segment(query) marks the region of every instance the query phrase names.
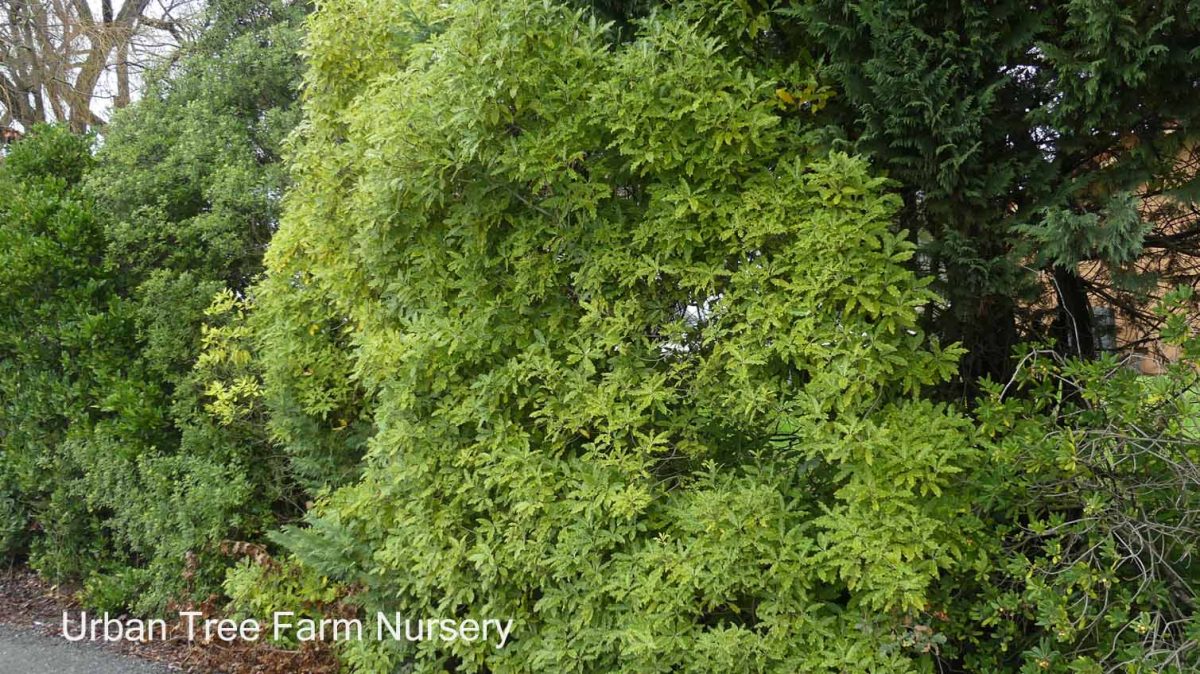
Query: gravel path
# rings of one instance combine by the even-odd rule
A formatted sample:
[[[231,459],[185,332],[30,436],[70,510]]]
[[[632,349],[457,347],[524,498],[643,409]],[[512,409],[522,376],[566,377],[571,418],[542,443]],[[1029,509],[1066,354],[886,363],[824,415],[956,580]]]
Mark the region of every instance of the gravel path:
[[[103,650],[97,646],[83,643],[72,643],[60,638],[40,635],[0,624],[0,674],[165,674],[170,671],[164,667]]]

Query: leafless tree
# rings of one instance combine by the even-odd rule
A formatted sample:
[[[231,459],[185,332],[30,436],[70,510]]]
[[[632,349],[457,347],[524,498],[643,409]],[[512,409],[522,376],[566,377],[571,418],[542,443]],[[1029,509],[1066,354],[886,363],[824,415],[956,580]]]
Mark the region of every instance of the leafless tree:
[[[108,110],[128,104],[134,96],[138,73],[170,53],[190,37],[190,18],[196,15],[198,0],[0,0],[0,129],[17,124],[25,128],[41,122],[66,122],[77,132],[103,124]]]

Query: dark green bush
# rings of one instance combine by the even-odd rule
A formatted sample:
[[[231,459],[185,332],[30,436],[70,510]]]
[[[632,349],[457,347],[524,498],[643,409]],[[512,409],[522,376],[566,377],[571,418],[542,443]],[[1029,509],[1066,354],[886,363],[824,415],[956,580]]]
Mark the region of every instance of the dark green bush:
[[[96,606],[158,612],[173,598],[203,597],[217,590],[231,561],[219,554],[221,540],[250,538],[300,511],[304,498],[284,458],[271,448],[265,420],[231,424],[211,411],[213,380],[233,374],[201,359],[206,328],[218,332],[236,319],[218,311],[205,316],[214,296],[227,288],[242,294],[261,270],[261,257],[275,224],[286,177],[280,159],[283,141],[298,117],[299,29],[305,5],[271,0],[232,0],[211,5],[208,29],[173,61],[170,70],[153,74],[143,99],[115,115],[93,160],[91,140],[48,129],[15,146],[4,161],[5,190],[0,218],[8,263],[3,273],[6,331],[0,357],[5,409],[0,425],[6,456],[0,471],[0,541],[50,577],[84,580],[84,600]],[[240,377],[257,377],[257,370],[243,361]]]
[[[1182,316],[1175,316],[1175,337],[1186,342],[1183,358],[1158,377],[1146,377],[1111,356],[1092,362],[1064,361],[1051,350],[1028,350],[1013,381],[991,385],[977,412],[990,459],[972,479],[977,491],[975,505],[987,527],[977,533],[987,554],[976,576],[950,578],[938,603],[949,619],[947,657],[974,672],[1155,672],[1181,674],[1200,669],[1200,565],[1196,559],[1200,537],[1200,435],[1196,433],[1197,400],[1200,395],[1199,341],[1186,337]]]
[[[23,558],[31,553],[34,566],[54,577],[82,572],[88,556],[79,553],[93,551],[100,533],[89,521],[84,507],[73,499],[68,487],[81,473],[66,449],[74,434],[73,420],[89,420],[99,413],[92,404],[107,376],[106,360],[121,352],[125,336],[114,313],[113,275],[104,263],[104,231],[89,201],[80,192],[78,180],[91,167],[90,138],[75,136],[59,127],[36,127],[24,141],[12,147],[0,165],[0,391],[0,493],[4,554]],[[72,554],[59,554],[59,548],[72,550]]]

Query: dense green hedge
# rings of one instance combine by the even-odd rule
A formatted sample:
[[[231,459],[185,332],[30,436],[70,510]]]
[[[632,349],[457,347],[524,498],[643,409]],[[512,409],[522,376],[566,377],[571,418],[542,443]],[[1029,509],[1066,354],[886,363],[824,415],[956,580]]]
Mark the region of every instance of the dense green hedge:
[[[210,411],[212,382],[232,374],[216,357],[198,362],[202,349],[220,347],[204,337],[205,324],[218,331],[230,317],[205,313],[217,292],[243,292],[260,271],[263,250],[277,222],[280,197],[287,183],[280,148],[298,115],[299,29],[304,7],[276,1],[232,0],[210,6],[208,31],[165,71],[155,74],[141,102],[116,114],[99,139],[71,137],[59,128],[36,129],[3,160],[2,249],[4,346],[0,350],[4,397],[0,434],[4,455],[0,499],[4,552],[24,558],[49,578],[84,580],[84,601],[97,608],[158,613],[172,600],[218,592],[229,562],[220,555],[221,540],[253,537],[300,511],[301,493],[284,460],[270,448],[265,423],[226,425]]]
[[[223,591],[233,612],[389,611],[411,616],[514,619],[507,647],[455,642],[345,644],[339,652],[349,671],[564,672],[1172,672],[1200,670],[1196,545],[1200,537],[1200,438],[1194,300],[1183,290],[1153,309],[1184,356],[1161,377],[1144,378],[1112,357],[1070,359],[1077,346],[1030,341],[1005,360],[962,364],[963,312],[1003,288],[1019,304],[1013,264],[1074,265],[1117,236],[1123,265],[1148,231],[1133,211],[1110,211],[1124,178],[1162,169],[1156,157],[1127,156],[1078,184],[1107,185],[1113,199],[1064,207],[1075,182],[1046,197],[1036,225],[1001,230],[1048,244],[1037,259],[1027,240],[991,249],[1015,162],[947,170],[994,99],[962,99],[945,147],[921,105],[876,108],[867,90],[916,101],[954,68],[938,61],[907,97],[895,64],[921,58],[922,33],[864,1],[853,14],[823,2],[774,13],[755,3],[692,0],[669,3],[325,0],[300,31],[308,6],[284,0],[214,0],[205,31],[95,138],[39,127],[0,160],[0,552],[55,580],[78,581],[87,607],[144,614]],[[1028,34],[1055,35],[1054,68],[1070,62],[1083,28],[1045,25]],[[1038,17],[1124,15],[1103,3],[1051,4]],[[970,36],[1008,16],[1009,5],[971,12]],[[1070,87],[1055,123],[1069,125],[1082,92]],[[1165,53],[1183,65],[1181,19]],[[1059,159],[1021,154],[1031,176]],[[941,21],[904,1],[912,26]],[[1021,44],[971,50],[980,63]],[[974,184],[966,196],[938,182],[945,177]],[[1061,239],[1087,223],[1117,228]],[[1116,120],[1130,111],[1123,97],[1108,108]],[[1167,196],[1189,204],[1186,180]],[[965,356],[992,359],[990,341]],[[959,376],[1003,371],[998,382]],[[976,229],[961,214],[992,218]],[[1157,83],[1154,59],[1138,65]]]
[[[929,584],[966,554],[959,531],[967,497],[956,475],[976,457],[967,422],[949,410],[916,398],[922,386],[952,374],[955,356],[916,330],[917,309],[932,297],[904,266],[913,247],[889,228],[896,204],[862,162],[805,143],[806,118],[781,105],[775,86],[683,13],[663,13],[615,47],[604,28],[561,6],[498,1],[363,12],[362,2],[329,3],[311,24],[308,118],[295,159],[296,182],[256,300],[280,322],[262,359],[292,358],[317,331],[343,344],[352,378],[364,387],[373,428],[361,479],[321,498],[308,527],[282,537],[306,565],[349,586],[366,608],[409,615],[505,616],[516,619],[514,642],[501,651],[476,644],[426,644],[409,651],[368,644],[349,647],[348,660],[357,671],[387,671],[409,657],[420,671],[841,671],[851,667],[913,671],[929,654],[887,646],[927,604]],[[295,296],[323,296],[329,310],[297,313]],[[337,367],[314,353],[313,372]],[[348,15],[365,27],[345,30]],[[732,15],[719,30],[739,29]]]

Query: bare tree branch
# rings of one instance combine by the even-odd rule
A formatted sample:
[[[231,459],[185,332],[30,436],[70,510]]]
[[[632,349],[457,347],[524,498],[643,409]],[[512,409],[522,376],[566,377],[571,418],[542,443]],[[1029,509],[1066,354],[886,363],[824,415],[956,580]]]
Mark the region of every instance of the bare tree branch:
[[[68,122],[76,132],[102,125],[109,109],[125,106],[135,98],[139,75],[155,63],[166,58],[183,43],[188,33],[183,20],[196,15],[201,3],[197,0],[173,0],[152,6],[151,0],[0,0],[0,119],[5,127],[15,124],[25,128],[44,121]]]

